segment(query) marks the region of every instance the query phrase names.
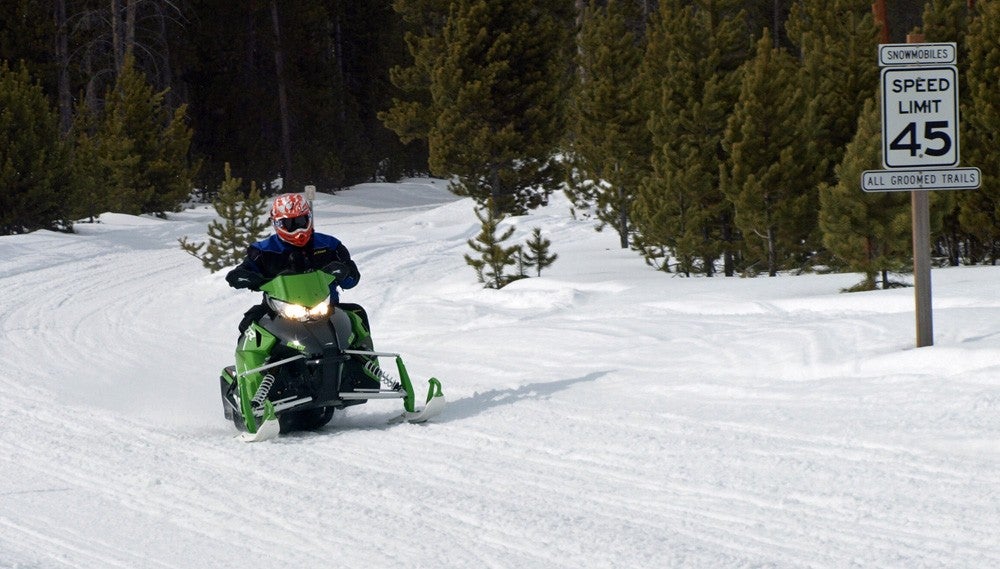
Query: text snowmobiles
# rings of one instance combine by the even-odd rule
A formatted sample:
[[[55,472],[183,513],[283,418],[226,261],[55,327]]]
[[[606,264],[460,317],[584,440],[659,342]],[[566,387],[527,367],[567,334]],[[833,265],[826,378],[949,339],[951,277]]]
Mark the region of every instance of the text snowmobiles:
[[[221,394],[225,416],[243,431],[241,437],[247,441],[267,440],[290,430],[319,428],[329,422],[335,410],[377,399],[403,399],[404,412],[393,421],[423,422],[439,414],[446,405],[440,382],[431,377],[424,408],[416,410],[413,387],[400,354],[373,351],[364,310],[356,305],[331,306],[329,287],[337,278],[323,270],[293,275],[279,275],[261,287],[271,314],[250,325],[239,340],[236,352],[236,365],[226,367],[220,376]],[[394,358],[399,378],[395,379],[378,365],[379,357]]]

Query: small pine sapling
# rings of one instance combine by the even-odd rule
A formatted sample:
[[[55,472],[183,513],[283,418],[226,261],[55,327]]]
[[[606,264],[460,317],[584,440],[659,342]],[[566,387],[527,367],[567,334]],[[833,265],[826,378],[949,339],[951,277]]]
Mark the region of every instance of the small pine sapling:
[[[255,183],[251,183],[250,193],[245,196],[241,190],[242,180],[232,176],[228,162],[225,166],[225,178],[217,195],[212,204],[221,219],[211,221],[208,228],[208,243],[191,243],[186,236],[179,239],[181,248],[202,261],[203,265],[213,273],[239,263],[246,251],[247,247],[263,237],[268,227],[268,223],[265,217],[268,213],[267,202],[260,194]]]
[[[531,236],[526,243],[527,251],[523,253],[523,260],[526,266],[536,268],[536,276],[540,276],[541,270],[552,265],[558,257],[558,254],[550,253],[551,241],[541,236],[541,228],[534,228]]]
[[[504,247],[503,242],[510,238],[516,228],[510,227],[498,236],[497,232],[499,223],[505,219],[506,215],[494,213],[492,204],[488,204],[483,208],[475,211],[477,217],[481,223],[481,231],[475,238],[467,241],[468,245],[479,255],[475,257],[468,254],[463,255],[467,263],[476,271],[478,280],[488,288],[500,289],[514,279],[504,274],[505,267],[517,264],[515,254],[518,250],[519,246]]]

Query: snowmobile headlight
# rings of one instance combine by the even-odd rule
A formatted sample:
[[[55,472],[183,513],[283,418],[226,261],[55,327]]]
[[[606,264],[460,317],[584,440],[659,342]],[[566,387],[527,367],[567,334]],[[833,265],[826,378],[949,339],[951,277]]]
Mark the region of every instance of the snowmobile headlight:
[[[308,314],[311,319],[321,319],[329,316],[330,312],[330,297],[327,298],[315,306],[308,310]]]
[[[300,305],[286,302],[275,299],[270,299],[271,306],[278,314],[284,318],[303,322],[308,321],[321,319],[328,316],[330,312],[330,297],[327,298],[311,308]]]

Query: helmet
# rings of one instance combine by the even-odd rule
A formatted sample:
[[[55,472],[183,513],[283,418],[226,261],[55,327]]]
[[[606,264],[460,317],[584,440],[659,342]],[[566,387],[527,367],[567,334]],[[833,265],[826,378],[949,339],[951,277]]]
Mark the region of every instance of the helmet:
[[[271,210],[271,220],[277,235],[280,239],[290,244],[301,247],[308,243],[313,234],[313,228],[311,208],[309,202],[300,194],[281,194],[275,198]]]

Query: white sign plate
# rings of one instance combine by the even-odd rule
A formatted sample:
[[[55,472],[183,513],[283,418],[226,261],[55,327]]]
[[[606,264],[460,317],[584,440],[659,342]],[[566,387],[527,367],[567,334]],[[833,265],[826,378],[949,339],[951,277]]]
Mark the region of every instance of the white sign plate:
[[[892,66],[933,65],[953,65],[957,63],[957,44],[953,42],[940,43],[894,44],[879,44],[879,67]]]
[[[862,172],[862,189],[866,192],[904,191],[923,190],[952,190],[975,189],[979,188],[981,183],[981,172],[979,168],[952,168],[936,170],[904,170],[900,169],[886,170],[873,170]]]
[[[958,75],[956,66],[928,66],[924,67],[886,67],[882,69],[882,113],[883,163],[886,168],[928,168],[957,166],[959,162],[958,118]]]

